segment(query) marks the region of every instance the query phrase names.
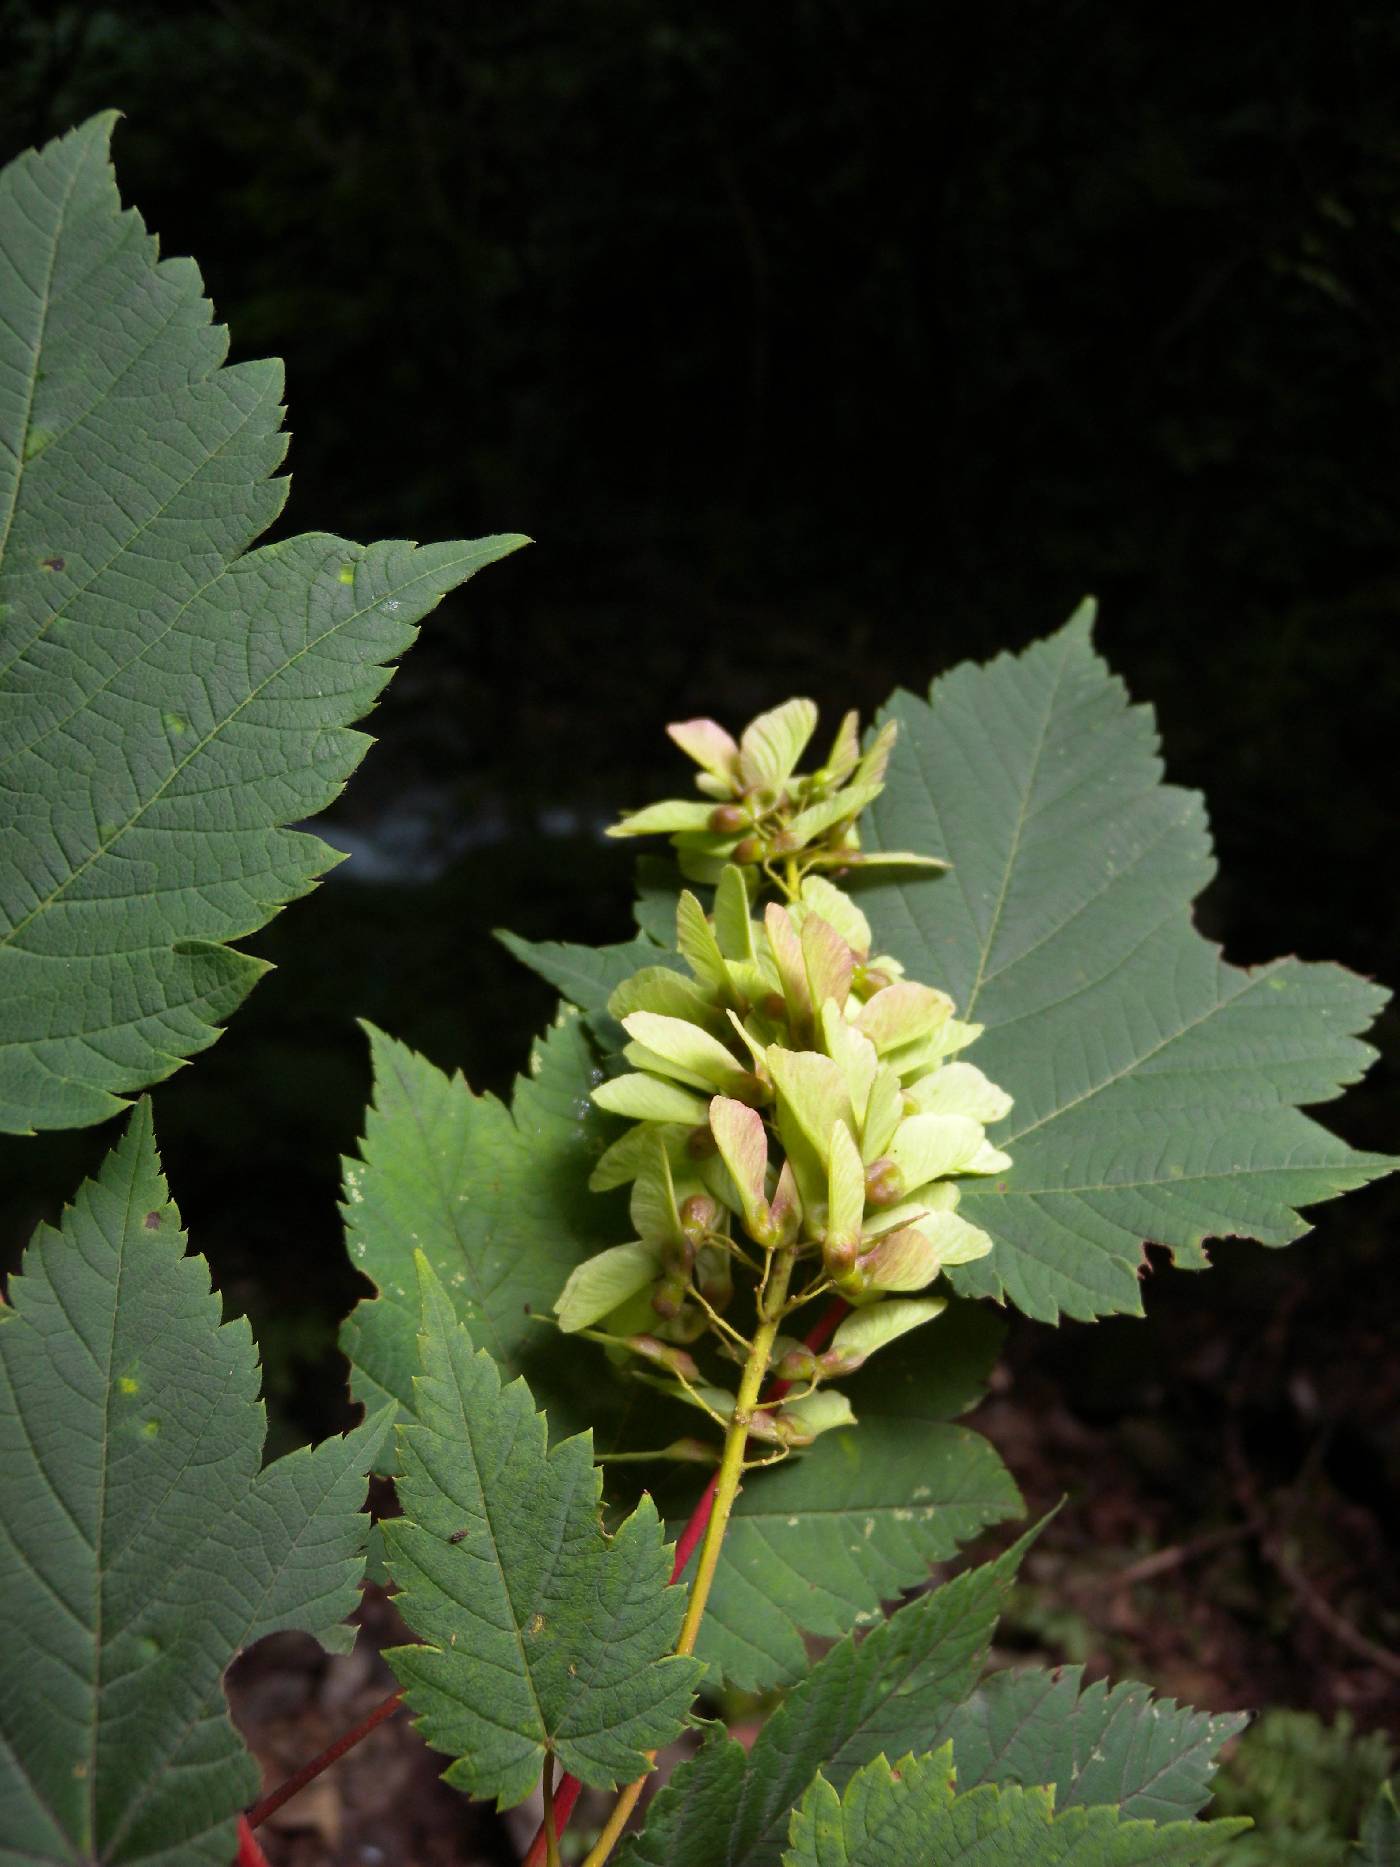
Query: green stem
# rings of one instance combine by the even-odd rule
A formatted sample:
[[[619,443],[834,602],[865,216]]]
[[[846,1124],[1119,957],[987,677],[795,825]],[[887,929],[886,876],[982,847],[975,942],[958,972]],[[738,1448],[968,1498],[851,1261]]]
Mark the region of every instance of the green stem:
[[[741,1485],[748,1432],[784,1312],[787,1289],[797,1255],[791,1246],[774,1253],[760,1296],[758,1322],[727,1431],[710,1514],[676,1650],[678,1656],[692,1653],[718,1565],[723,1538]],[[583,1867],[602,1867],[611,1854],[647,1780],[641,1776],[623,1790]]]
[[[668,1460],[690,1463],[701,1463],[710,1462],[700,1458],[697,1450],[694,1456],[688,1455],[683,1459],[670,1446],[657,1449],[604,1452],[595,1452],[594,1457],[596,1463],[653,1462]]]
[[[787,1289],[796,1254],[791,1248],[777,1252],[760,1304],[759,1321],[742,1374],[736,1402],[726,1436],[711,1513],[676,1650],[683,1656],[692,1653],[700,1624],[713,1583],[725,1531],[738,1492],[749,1427],[769,1363],[772,1346],[782,1320]]]

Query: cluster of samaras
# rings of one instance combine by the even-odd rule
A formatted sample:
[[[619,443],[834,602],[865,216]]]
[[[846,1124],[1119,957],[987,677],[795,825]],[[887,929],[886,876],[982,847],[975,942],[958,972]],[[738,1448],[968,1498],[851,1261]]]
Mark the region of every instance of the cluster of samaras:
[[[699,786],[722,805],[662,804],[624,819],[619,834],[671,830],[688,873],[715,880],[712,913],[688,890],[676,906],[676,949],[685,967],[648,966],[619,985],[608,1005],[629,1038],[622,1056],[631,1068],[596,1087],[594,1102],[634,1123],[601,1157],[590,1183],[599,1190],[630,1184],[634,1239],[591,1257],[572,1274],[556,1306],[561,1329],[586,1332],[665,1371],[646,1376],[727,1424],[734,1396],[703,1374],[689,1349],[709,1333],[719,1356],[742,1363],[749,1342],[735,1322],[736,1273],[764,1282],[775,1251],[793,1252],[805,1281],[794,1286],[789,1308],[832,1294],[852,1306],[823,1353],[780,1335],[773,1349],[772,1372],[806,1390],[754,1419],[750,1431],[790,1448],[852,1418],[846,1397],[822,1386],[945,1307],[930,1290],[944,1266],[984,1256],[992,1240],[957,1215],[959,1179],[1002,1171],[1011,1163],[985,1136],[1012,1100],[958,1054],[979,1035],[940,989],[905,978],[897,959],[871,953],[872,931],[858,904],[816,870],[876,861],[906,865],[926,858],[856,855],[854,815],[880,793],[895,729],[888,725],[862,759],[853,716],[844,722],[826,767],[804,779],[793,773],[817,720],[810,701],[793,701],[753,722],[738,743],[712,721],[690,721],[668,730],[702,767]],[[787,896],[753,916],[765,875]]]

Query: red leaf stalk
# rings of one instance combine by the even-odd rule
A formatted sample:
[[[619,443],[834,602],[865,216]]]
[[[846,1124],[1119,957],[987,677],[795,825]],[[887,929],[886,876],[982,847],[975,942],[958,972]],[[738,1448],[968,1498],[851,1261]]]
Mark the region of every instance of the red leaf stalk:
[[[403,1700],[402,1690],[396,1690],[376,1706],[360,1723],[329,1746],[271,1793],[252,1806],[246,1813],[246,1825],[250,1830],[259,1825],[396,1711]],[[246,1867],[256,1867],[251,1856]]]
[[[238,1840],[237,1867],[269,1867],[269,1863],[252,1830],[246,1815],[240,1815],[238,1819]]]

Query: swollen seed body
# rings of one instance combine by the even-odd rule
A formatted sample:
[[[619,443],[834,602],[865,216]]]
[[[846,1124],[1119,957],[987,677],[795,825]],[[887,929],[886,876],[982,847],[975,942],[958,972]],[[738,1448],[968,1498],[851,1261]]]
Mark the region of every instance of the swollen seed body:
[[[863,1365],[867,1358],[865,1354],[857,1352],[828,1349],[819,1358],[820,1372],[829,1378],[838,1378],[856,1371]]]
[[[717,1225],[719,1218],[719,1209],[716,1201],[707,1194],[692,1194],[683,1201],[679,1210],[681,1226],[687,1238],[698,1244]]]
[[[634,1335],[626,1339],[626,1346],[634,1353],[690,1380],[698,1380],[700,1371],[693,1357],[685,1349],[663,1342],[652,1335]]]
[[[904,1176],[897,1163],[888,1157],[881,1157],[867,1166],[865,1178],[867,1204],[876,1207],[885,1207],[897,1203],[904,1193]]]
[[[735,804],[721,804],[709,815],[708,828],[717,835],[737,834],[748,828],[749,820],[745,811]]]
[[[824,1267],[829,1275],[836,1278],[841,1278],[851,1271],[855,1264],[860,1241],[853,1239],[837,1241],[827,1238],[822,1246]]]
[[[687,1283],[685,1278],[672,1273],[660,1279],[652,1291],[651,1306],[657,1315],[668,1320],[678,1317],[685,1302]]]

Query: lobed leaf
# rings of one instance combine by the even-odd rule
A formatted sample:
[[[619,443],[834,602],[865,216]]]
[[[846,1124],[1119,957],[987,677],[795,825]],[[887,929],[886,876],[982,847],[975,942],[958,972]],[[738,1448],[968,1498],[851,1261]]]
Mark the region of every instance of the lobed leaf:
[[[1165,1826],[1123,1819],[1114,1807],[1075,1808],[1057,1814],[1052,1796],[1043,1790],[985,1786],[959,1795],[949,1745],[940,1750],[922,1757],[906,1756],[893,1769],[883,1756],[863,1768],[840,1795],[824,1775],[818,1776],[795,1812],[784,1867],[1003,1867],[1003,1863],[1036,1863],[1038,1867],[1147,1867],[1147,1863],[1214,1863],[1222,1844],[1248,1825],[1244,1822],[1176,1823]]]
[[[320,811],[338,794],[370,743],[349,726],[370,709],[426,612],[472,573],[526,541],[510,536],[420,548],[400,540],[363,547],[320,533],[247,550],[283,506],[280,365],[266,361],[224,367],[228,333],[214,324],[192,261],[162,260],[135,212],[122,211],[108,155],[110,112],[8,165],[0,183],[0,776],[7,802],[0,831],[0,1129],[18,1132],[95,1123],[119,1111],[128,1092],[165,1077],[208,1044],[266,967],[232,945],[312,886],[340,857],[319,839],[288,826]]]
[[[649,1498],[609,1538],[599,1520],[601,1485],[587,1432],[546,1450],[545,1422],[522,1379],[504,1386],[494,1357],[477,1349],[423,1253],[418,1255],[423,1330],[412,1422],[402,1426],[398,1494],[405,1514],[383,1526],[399,1612],[425,1643],[388,1652],[426,1741],[457,1758],[444,1777],[467,1793],[511,1807],[532,1792],[548,1753],[584,1782],[603,1787],[633,1779],[648,1767],[648,1751],[672,1740],[682,1728],[701,1669],[695,1661],[672,1656],[684,1606],[684,1591],[668,1586],[670,1556]]]
[[[1193,926],[1189,905],[1214,872],[1200,797],[1163,784],[1151,711],[1133,706],[1092,650],[1088,608],[1053,638],[983,667],[960,667],[934,685],[928,703],[901,693],[889,711],[901,727],[884,794],[869,812],[868,845],[932,849],[953,861],[948,877],[883,879],[859,893],[879,945],[952,994],[962,1019],[984,1023],[976,1063],[1015,1098],[1014,1113],[995,1138],[1014,1163],[987,1183],[966,1186],[960,1212],[997,1240],[993,1254],[950,1273],[961,1292],[1007,1299],[1043,1320],[1140,1311],[1144,1240],[1169,1246],[1181,1266],[1204,1266],[1206,1239],[1238,1235],[1283,1245],[1308,1228],[1296,1211],[1390,1170],[1386,1157],[1355,1151],[1296,1110],[1333,1097],[1361,1075],[1374,1053],[1356,1038],[1385,1002],[1384,992],[1338,967],[1287,959],[1244,971],[1227,963]]]
[[[993,1675],[935,1731],[927,1733],[930,1744],[951,1739],[960,1787],[968,1788],[985,1782],[1053,1787],[1056,1808],[1112,1803],[1127,1815],[1165,1821],[1192,1818],[1207,1804],[1221,1746],[1249,1722],[1245,1714],[1214,1715],[1153,1698],[1148,1686],[1126,1681],[1110,1687],[1103,1681],[1082,1688],[1083,1667],[1073,1666],[1052,1670],[1030,1669]]]
[[[611,1127],[587,1099],[597,1071],[580,1019],[565,1012],[532,1052],[530,1073],[518,1080],[510,1109],[493,1096],[475,1096],[460,1074],[447,1075],[394,1039],[366,1024],[374,1066],[374,1099],[368,1111],[360,1158],[343,1162],[345,1235],[351,1262],[377,1285],[378,1296],[361,1301],[342,1326],[341,1344],[350,1360],[352,1392],[369,1405],[388,1399],[410,1409],[417,1361],[418,1301],[413,1252],[423,1250],[459,1315],[508,1376],[525,1371],[548,1407],[556,1432],[597,1420],[607,1411],[607,1367],[595,1349],[564,1344],[552,1323],[554,1305],[576,1265],[626,1235],[618,1203],[587,1192],[587,1178]]]
[[[625,1846],[621,1867],[776,1867],[788,1831],[789,1813],[821,1768],[838,1788],[861,1766],[885,1752],[901,1755],[947,1717],[974,1687],[1028,1538],[1001,1557],[923,1596],[876,1626],[859,1642],[848,1633],[796,1685],[768,1718],[748,1752],[713,1726],[696,1756],[678,1768],[650,1806],[646,1827]]]
[[[223,1323],[204,1260],[190,1256],[158,1162],[148,1104],[142,1101],[96,1179],[83,1185],[57,1231],[41,1227],[0,1313],[0,1580],[6,1604],[6,1657],[0,1672],[0,1861],[224,1866],[234,1853],[236,1815],[257,1791],[259,1774],[228,1717],[221,1676],[239,1650],[275,1629],[302,1629],[336,1651],[348,1651],[368,1520],[361,1513],[370,1461],[389,1419],[385,1411],[346,1437],[295,1452],[260,1470],[264,1433],[255,1351],[246,1318]]]

